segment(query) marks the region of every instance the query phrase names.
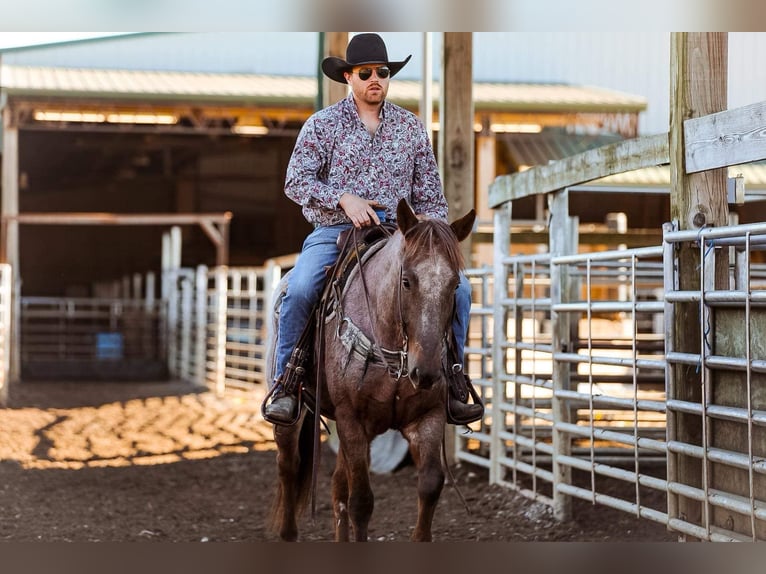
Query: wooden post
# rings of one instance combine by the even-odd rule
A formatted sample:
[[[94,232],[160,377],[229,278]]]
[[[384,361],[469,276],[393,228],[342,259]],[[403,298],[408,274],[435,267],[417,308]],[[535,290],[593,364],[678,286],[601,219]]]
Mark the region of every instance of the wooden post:
[[[349,40],[349,36],[348,32],[325,32],[321,59],[330,56],[340,57],[345,59],[346,49]],[[342,84],[329,79],[320,71],[322,78],[322,108],[326,107],[339,101],[346,97],[348,93],[348,88],[346,84]]]
[[[432,32],[423,32],[423,54],[422,77],[421,98],[420,102],[419,115],[423,123],[429,138],[432,138],[433,122],[433,111],[432,88],[433,79],[432,62]]]
[[[18,216],[19,196],[19,165],[18,129],[12,105],[5,100],[0,103],[2,115],[2,179],[0,187],[2,191],[1,209],[2,221],[2,237],[0,237],[0,262],[11,264],[11,311],[9,319],[8,332],[11,340],[8,371],[8,379],[0,390],[0,406],[7,403],[10,385],[18,381],[20,373],[19,324],[20,298],[19,255],[19,244],[18,221],[5,218]]]
[[[476,144],[477,163],[476,182],[476,198],[475,205],[477,212],[477,218],[487,221],[492,220],[492,211],[489,207],[488,202],[488,191],[497,174],[496,150],[497,146],[495,135],[491,133],[487,130],[477,137]]]
[[[549,195],[549,203],[552,223],[549,232],[549,251],[552,256],[576,254],[578,250],[578,218],[569,216],[569,189],[566,188]],[[571,456],[572,439],[570,435],[554,426],[552,438],[554,456],[552,465],[553,487],[553,517],[560,522],[570,520],[572,516],[572,499],[558,490],[557,484],[572,485],[572,471],[570,465],[562,464],[558,458]],[[571,411],[567,401],[557,397],[556,390],[571,390],[571,363],[553,360],[552,381],[554,392],[552,399],[552,409],[554,421],[567,424],[572,421]],[[567,303],[577,299],[577,292],[573,289],[574,279],[566,265],[550,264],[550,294],[552,307],[559,303]],[[553,327],[552,340],[553,349],[557,351],[575,352],[572,337],[573,322],[577,320],[569,313],[551,310],[551,323]]]
[[[690,174],[686,174],[683,122],[688,119],[721,111],[727,108],[727,33],[672,33],[671,38],[671,53],[669,154],[671,179],[670,215],[681,230],[699,229],[705,226],[727,226],[728,212],[725,168]],[[699,353],[701,344],[700,327],[700,307],[697,303],[679,305],[675,316],[673,348],[678,352]],[[700,403],[704,400],[702,389],[702,369],[684,365],[673,365],[677,396],[671,398]],[[699,249],[685,244],[678,254],[679,268],[680,290],[700,290]],[[703,445],[702,420],[699,416],[674,412],[673,427],[678,441],[696,445]],[[672,455],[678,475],[669,479],[700,488],[704,487],[702,460],[678,454]],[[682,496],[669,494],[669,518],[680,518],[696,524],[703,524],[703,506],[698,502]],[[728,279],[726,257],[716,257],[715,283],[719,287],[726,286]]]
[[[505,442],[502,437],[506,429],[506,415],[501,408],[501,402],[506,401],[507,387],[505,380],[507,373],[508,352],[504,343],[508,336],[508,308],[500,303],[508,297],[508,270],[504,260],[509,256],[511,247],[511,237],[510,228],[512,217],[512,202],[508,201],[496,207],[494,212],[493,273],[494,278],[493,293],[492,393],[490,413],[492,422],[491,427],[489,480],[490,484],[497,484],[505,480],[503,469],[499,461],[507,455]],[[514,413],[514,426],[518,417]],[[514,281],[520,281],[517,276]]]
[[[472,33],[452,33],[446,32],[443,38],[443,47],[441,67],[441,82],[439,100],[439,115],[440,129],[438,139],[438,150],[439,164],[445,195],[449,205],[449,221],[453,220],[463,215],[474,206],[474,110],[472,94]],[[471,243],[469,238],[462,244],[467,263],[470,267]]]
[[[438,156],[440,173],[445,195],[449,206],[448,220],[452,221],[466,213],[474,204],[474,148],[472,82],[472,33],[444,33],[441,63],[441,80],[439,100],[439,117],[440,129],[438,137]],[[471,241],[470,236],[460,244],[467,267],[471,267]],[[446,433],[447,443],[446,453],[454,453],[455,449],[454,431]]]
[[[214,271],[215,279],[214,335],[213,340],[214,349],[213,358],[213,389],[218,397],[222,397],[225,391],[226,377],[226,342],[228,298],[228,269],[223,266],[217,266]]]
[[[195,372],[193,376],[193,380],[197,385],[201,387],[206,385],[207,377],[207,337],[208,315],[208,268],[204,265],[199,265],[196,270],[195,279],[195,323],[194,327],[195,335],[195,344],[194,348],[195,360],[194,359]]]

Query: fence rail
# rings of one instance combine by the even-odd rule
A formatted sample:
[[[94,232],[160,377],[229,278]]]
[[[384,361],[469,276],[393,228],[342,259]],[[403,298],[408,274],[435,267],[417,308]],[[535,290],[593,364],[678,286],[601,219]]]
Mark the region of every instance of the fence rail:
[[[267,382],[266,363],[267,344],[271,336],[271,313],[273,292],[280,278],[293,266],[297,255],[268,260],[262,267],[218,267],[210,269],[202,265],[196,269],[173,269],[166,272],[165,280],[170,286],[168,315],[169,343],[168,360],[171,374],[203,384],[221,393],[226,389],[252,390],[265,387]]]
[[[485,418],[457,437],[456,458],[488,468],[491,480],[548,505],[563,519],[571,515],[571,498],[579,498],[658,522],[683,535],[713,541],[766,540],[766,402],[762,389],[766,379],[766,284],[759,246],[766,237],[766,223],[712,229],[694,233],[666,230],[662,246],[591,253],[500,256],[492,274],[484,270],[471,273],[476,299],[471,329],[487,334],[467,355],[471,374],[492,373],[486,379],[479,377],[488,408]],[[683,303],[695,305],[701,341],[698,353],[676,353],[672,344],[674,317]],[[678,250],[685,243],[700,251],[700,290],[679,291]],[[678,366],[703,371],[701,394],[694,398],[680,393]],[[679,460],[683,457],[699,460],[701,470],[699,483],[679,473]],[[715,258],[724,258],[730,271],[727,289],[714,285]],[[680,500],[699,504],[699,518],[679,512]],[[494,292],[494,303],[476,296]],[[557,252],[572,250],[576,244],[564,244]],[[565,228],[562,238],[572,235]]]
[[[165,340],[162,326],[163,302],[117,298],[37,297],[21,297],[20,353],[23,377],[30,379],[41,378],[159,378],[165,376]]]

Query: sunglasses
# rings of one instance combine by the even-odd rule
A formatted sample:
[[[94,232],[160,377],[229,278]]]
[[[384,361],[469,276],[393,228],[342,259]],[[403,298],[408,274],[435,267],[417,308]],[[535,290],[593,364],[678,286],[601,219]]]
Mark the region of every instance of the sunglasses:
[[[379,66],[381,67],[372,68],[364,67],[366,68],[361,68],[356,72],[361,81],[367,81],[372,75],[373,71],[375,71],[380,79],[384,79],[389,77],[390,73],[390,69],[386,66]]]

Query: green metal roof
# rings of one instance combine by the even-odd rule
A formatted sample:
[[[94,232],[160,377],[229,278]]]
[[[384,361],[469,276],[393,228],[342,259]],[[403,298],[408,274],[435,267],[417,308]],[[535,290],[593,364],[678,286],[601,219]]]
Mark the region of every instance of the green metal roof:
[[[576,187],[595,190],[600,189],[607,191],[619,189],[627,191],[635,190],[637,192],[654,190],[660,192],[668,191],[670,187],[670,169],[669,165],[663,165],[620,173],[596,180]],[[766,190],[766,163],[752,163],[727,167],[728,177],[743,176],[747,196],[757,196],[761,197]]]
[[[293,104],[313,105],[317,91],[317,81],[314,77],[176,72],[43,67],[4,65],[0,67],[0,88],[10,96],[105,99],[116,100],[171,100],[226,103]],[[474,83],[474,104],[476,109],[514,112],[640,112],[647,108],[647,100],[642,97],[596,87],[562,84]],[[417,105],[421,96],[420,81],[397,80],[390,85],[389,98],[393,101],[405,105]],[[435,83],[433,89],[434,100],[438,102],[439,86]]]
[[[608,186],[632,186],[655,187],[670,187],[670,176],[669,165],[631,171],[613,175],[591,182],[593,184]],[[728,167],[728,177],[735,177],[741,174],[745,179],[745,186],[766,187],[766,163],[752,163]]]

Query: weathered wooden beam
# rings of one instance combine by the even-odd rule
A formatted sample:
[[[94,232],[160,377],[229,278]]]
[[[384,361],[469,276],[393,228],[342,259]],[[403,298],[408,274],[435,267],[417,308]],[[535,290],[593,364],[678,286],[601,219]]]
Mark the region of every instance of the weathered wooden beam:
[[[232,212],[214,213],[155,213],[133,214],[86,212],[35,212],[4,216],[1,219],[4,227],[21,224],[36,225],[157,225],[164,226],[199,225],[214,245],[216,249],[216,265],[227,265],[229,257],[229,228]]]
[[[495,208],[507,201],[537,194],[550,192],[622,172],[665,164],[669,162],[668,141],[667,133],[626,140],[587,151],[546,165],[533,167],[526,171],[497,177],[490,187],[489,194],[490,207]]]
[[[688,174],[685,167],[684,122],[690,118],[720,112],[726,108],[727,86],[727,33],[672,33],[671,41],[670,83],[671,87],[669,144],[670,148],[671,216],[681,230],[692,230],[708,226],[727,225],[728,219],[725,169]],[[674,304],[671,333],[673,338],[667,346],[678,352],[699,353],[701,346],[701,309],[698,303]],[[711,385],[708,367],[673,364],[669,369],[668,398],[698,403],[709,400],[702,393],[702,382]],[[694,445],[707,445],[709,431],[701,417],[670,411],[668,415],[668,439]],[[710,483],[704,483],[709,471],[700,460],[678,453],[668,454],[668,480],[699,488],[710,488]],[[699,290],[701,285],[699,248],[683,243],[678,252],[678,290]],[[682,519],[698,525],[704,525],[706,508],[700,502],[671,492],[668,496],[668,514],[671,519]],[[728,281],[728,261],[711,249],[717,286]],[[715,325],[708,328],[715,332]]]
[[[341,57],[345,59],[346,48],[349,40],[349,36],[348,32],[324,32],[323,53],[322,59],[329,56]],[[331,80],[322,74],[322,99],[321,106],[326,107],[343,99],[348,93],[348,85]]]
[[[691,118],[684,121],[685,161],[686,173],[691,173],[766,159],[766,101],[697,118]]]
[[[201,224],[228,224],[232,217],[232,212],[212,213],[135,213],[131,214],[119,213],[91,212],[29,212],[21,214],[4,216],[7,221],[25,224],[44,225],[159,225],[164,226]]]
[[[678,222],[680,230],[697,229],[707,225],[728,225],[728,208],[726,188],[726,170],[686,176],[691,173],[684,163],[686,159],[684,125],[687,120],[720,112],[726,109],[727,93],[727,33],[706,33],[680,34],[672,35],[671,82],[672,95],[670,136],[671,156],[671,217]]]
[[[11,340],[9,364],[2,367],[6,369],[7,376],[0,390],[0,406],[6,405],[9,397],[11,383],[15,385],[19,378],[20,368],[19,325],[18,319],[20,279],[19,270],[19,232],[17,223],[5,220],[5,216],[16,216],[19,210],[19,132],[15,110],[5,99],[0,104],[0,114],[2,121],[2,178],[0,182],[1,195],[0,208],[0,236],[0,262],[9,264],[11,273],[11,315],[8,321],[8,332]]]
[[[439,106],[439,115],[440,129],[438,139],[438,150],[439,166],[446,198],[449,205],[449,217],[450,221],[463,215],[474,206],[474,111],[472,89],[472,33],[457,33],[445,32],[443,42],[441,84]],[[460,244],[465,255],[470,256],[470,239]]]

